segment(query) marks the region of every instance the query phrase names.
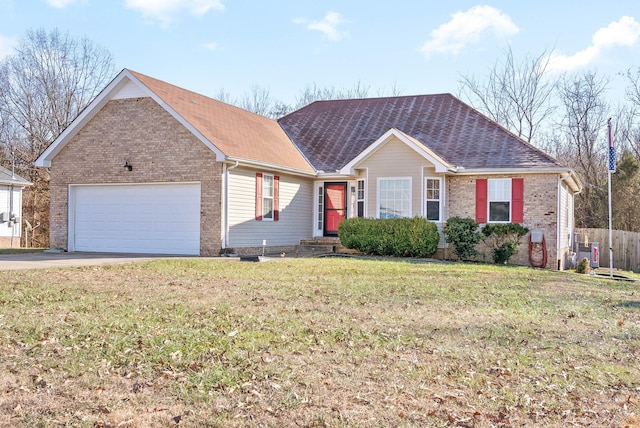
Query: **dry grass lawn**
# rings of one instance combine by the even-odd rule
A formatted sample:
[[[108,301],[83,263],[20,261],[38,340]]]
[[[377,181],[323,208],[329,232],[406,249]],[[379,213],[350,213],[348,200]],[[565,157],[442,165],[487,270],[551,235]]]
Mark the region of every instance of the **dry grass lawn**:
[[[580,275],[519,268],[455,264],[416,264],[399,261],[373,261],[349,259],[283,259],[267,263],[196,259],[173,259],[128,265],[0,272],[0,426],[161,427],[181,426],[320,427],[456,426],[460,427],[589,426],[636,427],[640,425],[640,291],[638,283],[617,282]]]

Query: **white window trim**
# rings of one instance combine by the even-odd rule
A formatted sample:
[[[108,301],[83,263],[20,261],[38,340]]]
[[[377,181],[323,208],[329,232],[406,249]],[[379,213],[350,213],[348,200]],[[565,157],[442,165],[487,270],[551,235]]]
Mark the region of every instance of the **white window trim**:
[[[324,217],[322,220],[322,224],[320,228],[318,228],[319,217],[320,215],[324,216],[324,212],[320,213],[319,208],[320,202],[320,198],[323,198],[324,192],[324,182],[320,181],[314,183],[314,194],[313,199],[314,203],[312,224],[313,236],[316,237],[323,237]],[[324,200],[322,200],[322,206],[323,212],[324,210]],[[322,189],[322,192],[319,190]]]
[[[274,199],[275,193],[275,177],[273,174],[263,173],[262,180],[262,221],[274,221],[274,216],[275,210],[274,203],[275,197]],[[271,177],[271,190],[272,192],[271,196],[267,196],[265,190],[265,182],[267,177]],[[265,216],[265,200],[271,200],[271,217],[269,218]]]
[[[439,186],[439,194],[440,198],[438,199],[439,203],[439,220],[436,221],[430,220],[436,223],[443,223],[443,204],[444,206],[443,197],[443,178],[435,176],[425,176],[423,183],[424,184],[423,191],[423,217],[427,219],[427,196],[426,198],[428,188],[427,187],[427,180],[438,180]],[[436,199],[431,199],[434,201]]]
[[[497,178],[493,179],[487,179],[487,223],[496,223],[494,224],[503,223],[510,223],[512,219],[513,201],[512,202],[513,197],[512,180],[511,178]],[[491,202],[508,202],[509,206],[509,217],[507,221],[495,221],[491,220],[491,211],[490,206]],[[496,200],[491,199],[491,183],[494,182],[500,182],[498,181],[509,182],[509,200],[495,199]]]
[[[355,209],[355,213],[354,217],[358,217],[358,202],[363,201],[363,218],[367,218],[367,190],[368,186],[366,178],[358,178],[356,181],[356,188]],[[358,186],[361,181],[363,184],[363,198],[361,199],[358,198]]]
[[[409,180],[409,188],[410,192],[409,199],[409,218],[411,218],[413,212],[412,207],[413,191],[412,176],[405,176],[403,177],[377,177],[376,208],[376,218],[380,218],[380,190],[381,186],[380,185],[381,181],[386,180]]]

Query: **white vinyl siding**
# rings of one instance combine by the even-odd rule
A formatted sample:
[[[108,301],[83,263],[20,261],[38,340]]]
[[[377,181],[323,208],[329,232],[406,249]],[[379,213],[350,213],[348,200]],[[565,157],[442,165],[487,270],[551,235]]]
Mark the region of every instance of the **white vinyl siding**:
[[[366,212],[368,216],[374,217],[378,216],[378,178],[398,177],[401,173],[403,177],[411,177],[411,205],[410,217],[423,215],[423,186],[424,170],[433,167],[425,159],[398,139],[394,138],[379,148],[360,163],[357,168],[367,168],[367,184],[365,188]]]
[[[22,203],[22,192],[20,187],[14,187],[11,191],[11,187],[5,185],[0,187],[0,214],[4,213],[13,214],[17,217],[20,222],[9,227],[9,222],[0,223],[0,237],[9,237],[13,236],[19,238],[21,234],[21,230],[20,223],[22,223],[22,215],[21,211]]]
[[[560,190],[560,203],[559,224],[560,232],[559,249],[570,248],[571,244],[571,236],[573,229],[573,219],[574,215],[573,208],[573,197],[566,185],[562,182]]]
[[[312,227],[310,221],[314,213],[313,200],[313,182],[300,177],[279,174],[279,221],[255,221],[256,172],[261,172],[240,167],[229,171],[228,182],[228,248],[262,246],[262,241],[266,240],[268,246],[285,245],[297,245],[301,239],[309,239],[312,234]]]

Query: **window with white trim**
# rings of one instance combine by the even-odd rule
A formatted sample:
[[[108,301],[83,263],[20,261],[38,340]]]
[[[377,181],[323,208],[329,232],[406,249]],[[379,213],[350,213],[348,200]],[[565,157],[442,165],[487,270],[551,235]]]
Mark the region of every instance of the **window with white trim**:
[[[366,180],[362,179],[357,180],[356,197],[356,211],[358,217],[365,217],[365,181]]]
[[[426,218],[431,221],[439,222],[441,218],[441,179],[437,178],[425,178],[425,210]]]
[[[378,218],[406,218],[411,217],[411,178],[378,178]]]
[[[323,231],[324,210],[324,190],[323,186],[319,186],[318,189],[317,197],[318,203],[317,226],[317,230]]]
[[[488,196],[489,222],[511,222],[511,189],[512,179],[488,179]]]
[[[262,183],[262,219],[268,221],[274,219],[274,213],[273,209],[274,203],[274,176],[270,174],[263,174]]]

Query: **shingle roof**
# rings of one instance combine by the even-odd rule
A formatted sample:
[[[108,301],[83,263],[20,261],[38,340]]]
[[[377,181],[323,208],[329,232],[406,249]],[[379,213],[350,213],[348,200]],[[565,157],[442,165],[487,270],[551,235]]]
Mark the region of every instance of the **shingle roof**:
[[[248,160],[285,167],[307,172],[313,172],[313,168],[288,138],[276,121],[202,95],[178,87],[134,71],[128,71],[228,157]]]
[[[8,185],[23,186],[28,186],[33,185],[29,181],[13,173],[9,170],[1,166],[0,167],[0,184]]]
[[[562,167],[557,161],[519,138],[450,94],[438,94],[381,98],[323,101],[315,102],[280,119],[279,123],[288,135],[301,150],[317,170],[334,171],[340,169],[390,129],[395,128],[416,139],[450,164],[471,169],[555,168]]]

